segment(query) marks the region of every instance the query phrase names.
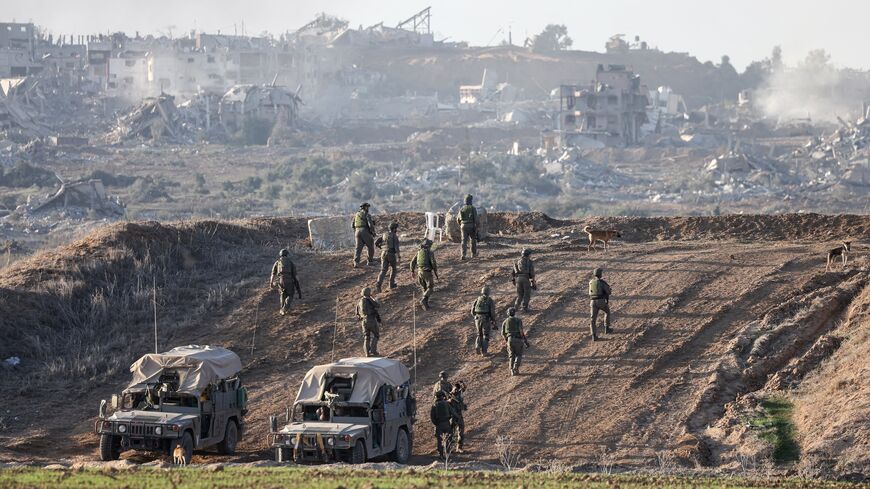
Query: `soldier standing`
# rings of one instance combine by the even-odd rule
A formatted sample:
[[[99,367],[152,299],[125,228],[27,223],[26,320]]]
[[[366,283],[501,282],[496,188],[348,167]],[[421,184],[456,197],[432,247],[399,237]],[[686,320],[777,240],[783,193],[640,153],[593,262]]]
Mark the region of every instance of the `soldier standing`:
[[[464,439],[464,418],[463,411],[467,410],[467,406],[464,402],[462,392],[464,389],[464,384],[460,382],[455,383],[448,397],[448,402],[455,412],[455,416],[451,421],[451,432],[457,435],[457,453],[463,453]]]
[[[396,233],[399,226],[397,222],[392,222],[389,227],[389,232],[384,234],[382,237],[378,239],[377,243],[382,250],[381,259],[381,271],[378,278],[376,286],[377,292],[381,292],[383,282],[386,276],[388,269],[390,270],[390,283],[389,288],[393,289],[397,287],[396,281],[398,260],[400,260],[399,239]]]
[[[435,396],[440,392],[444,393],[445,395],[449,394],[452,389],[452,385],[448,378],[448,373],[445,371],[441,371],[439,374],[439,380],[434,384],[433,389],[433,396]]]
[[[524,248],[519,259],[515,263],[513,268],[512,281],[516,287],[517,295],[515,300],[514,307],[518,310],[522,304],[523,312],[528,312],[530,299],[532,290],[536,290],[537,288],[535,277],[534,265],[530,257],[532,252],[529,248]]]
[[[481,295],[476,299],[471,309],[472,315],[474,318],[477,334],[475,344],[475,352],[484,356],[488,355],[489,336],[492,328],[496,323],[496,310],[494,300],[489,295],[490,291],[488,286],[484,286],[481,291]]]
[[[515,317],[516,309],[512,307],[508,309],[508,318],[502,323],[502,334],[508,346],[509,362],[512,376],[518,375],[524,348],[528,346],[521,319]]]
[[[411,261],[410,266],[412,274],[415,274],[422,291],[421,305],[424,310],[429,310],[429,301],[430,295],[434,287],[434,280],[438,278],[437,264],[434,253],[431,249],[432,241],[424,238],[420,245],[420,249]]]
[[[465,260],[466,258],[469,241],[471,241],[472,257],[477,257],[478,233],[478,218],[476,210],[472,204],[473,196],[469,194],[464,197],[465,205],[461,208],[457,217],[457,221],[460,225],[461,233],[461,260]]]
[[[354,258],[354,268],[358,267],[361,259],[361,255],[363,247],[367,247],[367,265],[373,265],[374,259],[374,244],[375,224],[373,219],[369,213],[370,204],[365,202],[360,205],[360,209],[355,215],[352,222],[355,235],[356,246]]]
[[[300,300],[302,299],[301,289],[296,274],[296,269],[295,265],[289,257],[289,251],[286,249],[281,249],[279,253],[279,258],[273,265],[270,278],[270,288],[274,288],[276,276],[278,280],[278,286],[280,294],[280,314],[285,315],[289,309],[289,307],[292,302],[294,289],[297,293]]]
[[[604,333],[607,334],[611,333],[610,325],[611,321],[611,315],[609,307],[609,301],[611,289],[608,283],[602,279],[603,271],[600,267],[594,270],[594,276],[589,282],[589,287],[588,292],[590,300],[590,310],[591,320],[590,329],[593,341],[597,341],[598,337],[596,331],[596,322],[599,311],[605,312],[605,322]]]
[[[371,288],[365,287],[362,291],[362,296],[359,301],[356,308],[356,314],[360,321],[364,337],[364,344],[365,356],[370,357],[375,357],[379,356],[377,348],[379,337],[379,327],[381,323],[381,318],[378,311],[379,307],[379,303],[375,300],[371,298]]]
[[[451,421],[456,415],[454,410],[446,400],[446,393],[439,391],[435,395],[435,400],[430,410],[430,419],[435,428],[436,443],[439,457],[445,458],[444,443],[443,439],[446,434],[446,442],[449,447],[452,441]]]

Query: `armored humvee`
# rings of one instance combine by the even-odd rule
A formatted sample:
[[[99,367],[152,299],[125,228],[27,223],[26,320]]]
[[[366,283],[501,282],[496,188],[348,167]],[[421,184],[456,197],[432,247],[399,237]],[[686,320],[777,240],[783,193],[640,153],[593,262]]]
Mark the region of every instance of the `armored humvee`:
[[[130,367],[133,377],[127,388],[119,395],[113,395],[110,402],[101,401],[98,419],[95,424],[95,431],[100,437],[100,458],[105,461],[118,459],[121,452],[127,450],[143,450],[172,454],[176,446],[182,446],[185,461],[190,461],[193,450],[216,446],[221,454],[233,454],[244,428],[247,396],[239,377],[241,366],[240,358],[232,351],[219,347],[189,345],[175,348],[162,354],[146,354]]]
[[[387,456],[399,463],[407,463],[413,448],[413,429],[416,413],[416,402],[411,393],[409,371],[401,362],[384,358],[347,358],[334,363],[314,367],[305,376],[292,408],[288,408],[285,415],[286,425],[279,429],[277,417],[271,415],[268,443],[275,452],[275,461],[303,463],[344,461],[350,463],[362,463],[367,460]]]

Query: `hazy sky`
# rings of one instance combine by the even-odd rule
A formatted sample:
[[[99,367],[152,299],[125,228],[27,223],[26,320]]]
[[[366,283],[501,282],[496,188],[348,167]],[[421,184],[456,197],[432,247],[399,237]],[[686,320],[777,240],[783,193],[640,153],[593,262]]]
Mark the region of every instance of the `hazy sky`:
[[[75,34],[114,31],[150,33],[166,33],[171,26],[175,36],[194,28],[208,32],[232,33],[244,23],[246,33],[253,35],[268,31],[276,34],[300,27],[322,11],[342,17],[354,26],[369,25],[384,21],[386,25],[395,25],[424,7],[432,5],[432,27],[437,39],[465,40],[474,45],[498,44],[511,25],[514,43],[521,43],[525,37],[538,32],[548,23],[566,24],[575,49],[602,51],[607,37],[616,33],[636,35],[665,51],[687,51],[702,60],[718,61],[723,54],[729,54],[740,71],[751,61],[768,56],[774,45],[782,45],[786,62],[793,63],[803,58],[810,49],[826,48],[836,65],[870,69],[870,57],[866,53],[866,27],[870,14],[870,2],[863,0],[732,0],[728,1],[672,0],[537,0],[533,1],[407,0],[322,0],[318,1],[212,0],[32,0],[22,1],[2,0],[2,20],[32,21],[55,33]]]

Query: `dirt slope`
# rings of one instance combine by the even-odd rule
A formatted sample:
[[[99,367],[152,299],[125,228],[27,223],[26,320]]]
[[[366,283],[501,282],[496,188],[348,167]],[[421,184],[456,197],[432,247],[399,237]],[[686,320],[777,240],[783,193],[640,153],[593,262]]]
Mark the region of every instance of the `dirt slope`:
[[[856,260],[848,270],[824,274],[823,251],[842,236],[870,239],[870,217],[801,215],[589,220],[623,230],[624,240],[607,252],[587,252],[581,222],[558,221],[539,214],[499,214],[491,217],[498,234],[484,244],[478,260],[459,263],[457,245],[444,243],[437,248],[441,272],[430,312],[414,311],[412,299],[415,288],[408,272],[402,272],[399,288],[378,295],[384,305],[381,353],[411,364],[416,323],[417,379],[422,409],[427,409],[429,387],[442,368],[469,383],[467,424],[469,460],[495,460],[494,440],[503,434],[514,438],[527,462],[553,457],[577,463],[608,457],[625,464],[648,465],[660,452],[672,452],[689,462],[711,465],[727,463],[731,448],[705,431],[738,395],[762,387],[766,379],[806,353],[867,284],[866,248],[856,245]],[[1,385],[9,401],[0,424],[0,457],[8,459],[95,457],[96,438],[89,432],[99,399],[124,386],[127,365],[152,348],[150,287],[156,282],[162,345],[218,343],[238,351],[245,365],[252,409],[240,459],[263,457],[267,417],[291,402],[306,369],[334,358],[359,355],[361,336],[351,314],[361,287],[374,283],[377,268],[351,269],[348,253],[316,253],[304,246],[304,222],[293,218],[229,223],[127,224],[111,227],[82,242],[18,265],[0,275],[0,351],[22,357],[22,366],[5,375]],[[533,247],[540,290],[533,296],[532,311],[522,316],[532,344],[519,377],[509,377],[504,347],[496,337],[490,358],[475,356],[468,308],[484,282],[490,284],[501,312],[512,298],[509,269],[523,246]],[[591,268],[602,266],[613,289],[614,333],[595,343],[590,341],[584,292]],[[276,314],[277,294],[267,288],[268,273],[277,249],[289,245],[300,272],[304,297],[285,318]],[[404,260],[409,258],[422,216],[402,213]],[[434,449],[427,420],[422,415],[417,427],[416,454],[425,457]],[[785,318],[811,318],[816,326],[797,335]],[[774,354],[758,356],[757,341],[761,336]]]

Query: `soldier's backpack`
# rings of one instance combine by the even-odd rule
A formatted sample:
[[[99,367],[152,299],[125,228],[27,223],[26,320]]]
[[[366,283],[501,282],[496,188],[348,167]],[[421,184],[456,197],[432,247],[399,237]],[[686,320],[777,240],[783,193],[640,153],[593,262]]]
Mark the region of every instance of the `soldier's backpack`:
[[[515,270],[516,274],[528,275],[530,268],[530,259],[526,257],[521,257],[515,264]]]
[[[287,257],[281,257],[277,260],[277,275],[291,275],[293,268],[293,262]]]
[[[450,417],[450,409],[449,404],[445,401],[437,401],[435,407],[435,415],[436,421],[441,422],[445,422],[449,421]]]
[[[362,211],[357,212],[354,219],[353,225],[354,229],[364,228],[368,229],[368,220],[366,214]]]
[[[374,300],[368,297],[362,297],[361,300],[360,308],[365,315],[377,315],[378,313],[376,304]]]
[[[472,311],[476,314],[489,314],[491,309],[491,299],[486,296],[481,296],[476,300]]]
[[[464,205],[460,210],[459,214],[462,224],[475,224],[475,208],[471,205]]]
[[[519,334],[521,331],[521,322],[519,318],[511,317],[506,320],[505,329],[507,333],[512,335],[515,334]]]
[[[599,279],[598,278],[594,278],[589,281],[589,289],[588,291],[589,297],[594,299],[603,298],[603,288]]]
[[[432,270],[431,251],[424,249],[420,249],[417,254],[416,258],[417,262],[417,266],[422,270]]]

